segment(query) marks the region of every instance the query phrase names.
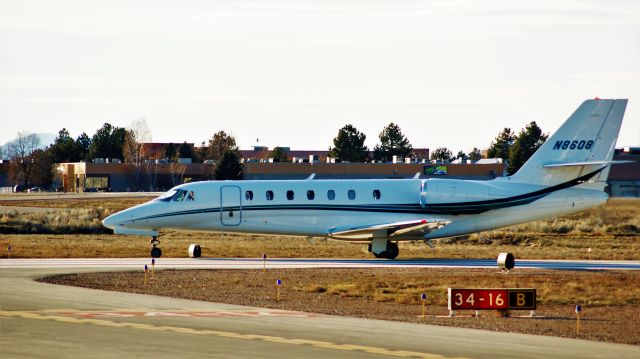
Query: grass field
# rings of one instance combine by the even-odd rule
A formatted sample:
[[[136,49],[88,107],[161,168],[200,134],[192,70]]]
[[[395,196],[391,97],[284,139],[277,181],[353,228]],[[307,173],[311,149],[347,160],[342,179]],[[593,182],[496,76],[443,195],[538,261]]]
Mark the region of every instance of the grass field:
[[[518,258],[563,259],[592,259],[631,260],[640,258],[640,199],[613,199],[603,206],[579,213],[466,236],[439,240],[435,249],[430,249],[421,242],[400,243],[401,250],[399,258],[431,258],[444,257],[467,258],[494,258],[498,252],[511,252]],[[7,206],[55,208],[50,212],[22,213],[16,210],[7,209],[0,213],[0,256],[43,258],[52,257],[144,257],[149,255],[148,239],[143,237],[114,235],[101,225],[101,219],[120,210],[145,201],[150,198],[129,198],[3,201],[0,195],[0,205]],[[172,231],[161,233],[163,256],[186,257],[189,244],[198,243],[203,247],[203,256],[218,257],[261,257],[264,252],[273,257],[371,258],[363,246],[317,238],[228,234],[200,232],[180,232]],[[11,253],[6,250],[10,244],[12,248]],[[591,255],[586,252],[588,248],[592,249]]]

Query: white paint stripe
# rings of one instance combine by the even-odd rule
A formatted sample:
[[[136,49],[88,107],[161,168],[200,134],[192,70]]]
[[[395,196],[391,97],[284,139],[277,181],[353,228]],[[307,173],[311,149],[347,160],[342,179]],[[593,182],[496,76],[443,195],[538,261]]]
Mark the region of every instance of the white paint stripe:
[[[421,267],[444,268],[497,268],[494,260],[453,259],[449,260],[435,259],[404,261],[369,260],[365,259],[286,259],[281,258],[267,260],[267,268],[417,268]],[[0,259],[0,269],[56,268],[78,268],[141,269],[146,265],[150,265],[150,259],[144,258],[70,258],[66,259]],[[162,258],[156,260],[156,269],[261,269],[263,265],[262,259],[202,259],[180,258]],[[516,268],[561,269],[613,269],[640,270],[640,261],[583,261],[571,260],[567,261],[549,260],[522,260],[516,262]]]

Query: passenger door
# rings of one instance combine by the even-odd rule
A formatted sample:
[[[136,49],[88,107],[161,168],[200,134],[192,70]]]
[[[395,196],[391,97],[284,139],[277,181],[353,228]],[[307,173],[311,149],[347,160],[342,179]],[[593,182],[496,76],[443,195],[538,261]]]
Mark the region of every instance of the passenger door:
[[[241,196],[241,189],[237,186],[222,186],[220,190],[220,217],[222,225],[231,226],[236,226],[240,225],[242,213]]]

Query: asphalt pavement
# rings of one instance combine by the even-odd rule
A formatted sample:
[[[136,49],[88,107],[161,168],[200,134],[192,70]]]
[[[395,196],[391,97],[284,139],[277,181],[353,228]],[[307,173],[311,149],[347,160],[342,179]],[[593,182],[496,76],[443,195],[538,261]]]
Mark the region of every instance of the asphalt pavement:
[[[146,259],[0,260],[0,358],[118,358],[141,357],[164,358],[226,358],[233,357],[270,358],[315,358],[338,357],[360,358],[389,357],[451,358],[640,358],[640,347],[580,340],[386,321],[342,317],[151,296],[54,285],[36,282],[36,278],[56,274],[88,271],[128,269],[143,265]],[[217,266],[239,265],[240,259],[160,259],[157,266],[183,268],[194,266],[198,268]],[[304,266],[304,260],[275,260],[269,265]],[[305,260],[311,265],[319,265],[315,260]],[[255,267],[257,260],[245,265]],[[344,265],[345,261],[327,261]]]

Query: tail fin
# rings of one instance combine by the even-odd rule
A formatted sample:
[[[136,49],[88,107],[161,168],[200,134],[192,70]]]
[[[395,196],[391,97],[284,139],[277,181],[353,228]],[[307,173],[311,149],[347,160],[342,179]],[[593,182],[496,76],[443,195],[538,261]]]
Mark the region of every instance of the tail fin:
[[[601,190],[605,187],[617,139],[628,99],[614,100],[610,99],[606,100],[586,100],[569,118],[532,156],[511,178],[511,181],[552,186],[576,180],[589,180],[592,182],[581,185]]]

